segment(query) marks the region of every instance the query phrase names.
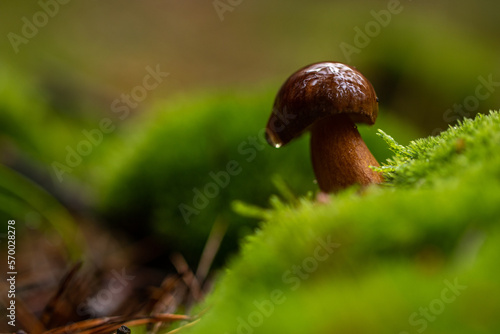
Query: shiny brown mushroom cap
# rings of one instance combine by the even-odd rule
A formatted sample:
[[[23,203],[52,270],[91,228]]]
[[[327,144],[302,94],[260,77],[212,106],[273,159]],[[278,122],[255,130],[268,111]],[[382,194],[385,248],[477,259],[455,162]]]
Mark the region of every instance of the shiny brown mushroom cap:
[[[358,123],[374,124],[378,114],[378,100],[371,84],[359,71],[347,65],[336,62],[322,62],[307,66],[299,70],[289,77],[280,89],[276,97],[271,115],[266,128],[266,138],[271,146],[279,147],[286,144],[294,138],[302,134],[309,126],[327,116],[334,114],[348,114],[353,122]]]

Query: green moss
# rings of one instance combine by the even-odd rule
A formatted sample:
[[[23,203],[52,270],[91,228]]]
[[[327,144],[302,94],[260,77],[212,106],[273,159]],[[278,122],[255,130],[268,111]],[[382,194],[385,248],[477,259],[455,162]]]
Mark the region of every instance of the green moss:
[[[413,141],[406,147],[399,145],[389,136],[380,130],[380,132],[395,154],[382,170],[388,170],[387,176],[390,183],[396,185],[408,185],[412,186],[440,182],[447,178],[455,177],[469,169],[484,168],[492,164],[486,164],[485,158],[485,152],[494,152],[497,144],[500,139],[500,129],[497,113],[493,113],[486,117],[480,113],[475,120],[467,119],[450,128],[438,136]]]
[[[219,281],[214,292],[201,307],[207,309],[200,322],[185,333],[420,333],[497,333],[500,329],[500,322],[496,316],[500,310],[500,286],[497,282],[499,271],[495,261],[500,250],[500,158],[497,151],[500,144],[500,114],[494,112],[487,116],[480,115],[473,120],[467,120],[436,137],[421,139],[402,147],[383,134],[396,154],[386,165],[387,186],[369,188],[361,194],[353,188],[331,197],[327,205],[304,199],[297,205],[278,203],[273,210],[260,210],[264,219],[258,232],[246,238],[240,255],[235,257]],[[324,251],[324,244],[330,244],[331,253]],[[259,211],[253,206],[250,214],[257,215]],[[239,211],[247,210],[239,204]]]

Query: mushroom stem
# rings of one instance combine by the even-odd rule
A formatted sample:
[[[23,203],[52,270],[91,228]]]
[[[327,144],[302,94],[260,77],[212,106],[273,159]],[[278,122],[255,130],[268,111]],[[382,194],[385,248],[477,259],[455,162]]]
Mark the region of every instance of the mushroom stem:
[[[356,126],[349,116],[344,114],[338,114],[336,115],[330,115],[315,122],[312,127],[311,132],[311,155],[313,167],[320,189],[324,192],[336,192],[355,184],[359,184],[365,186],[374,183],[382,183],[384,180],[381,174],[372,170],[369,166],[380,166],[367,147],[358,131]]]

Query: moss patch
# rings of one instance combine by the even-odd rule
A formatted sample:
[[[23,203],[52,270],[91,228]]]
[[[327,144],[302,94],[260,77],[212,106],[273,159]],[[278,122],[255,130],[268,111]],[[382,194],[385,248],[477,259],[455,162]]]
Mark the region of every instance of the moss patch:
[[[327,205],[305,199],[294,205],[277,202],[274,209],[259,211],[263,221],[258,232],[246,239],[240,255],[234,259],[220,279],[214,292],[202,307],[207,309],[200,322],[186,333],[420,333],[494,333],[500,331],[500,323],[494,315],[500,311],[500,286],[497,282],[499,268],[495,263],[500,247],[500,156],[497,152],[500,144],[500,116],[496,111],[487,116],[479,115],[473,120],[467,120],[436,137],[430,137],[412,142],[407,146],[401,146],[383,134],[396,155],[381,169],[386,170],[387,186],[369,188],[361,194],[352,188],[332,197]]]

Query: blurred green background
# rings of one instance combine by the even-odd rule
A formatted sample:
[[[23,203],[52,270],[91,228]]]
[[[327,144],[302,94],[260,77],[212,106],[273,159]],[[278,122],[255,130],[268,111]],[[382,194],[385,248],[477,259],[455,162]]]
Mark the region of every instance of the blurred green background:
[[[221,264],[237,247],[239,240],[256,226],[256,221],[237,215],[230,208],[234,199],[264,206],[283,182],[299,197],[317,191],[310,164],[307,136],[279,151],[265,145],[259,137],[269,115],[274,97],[282,82],[295,70],[307,64],[325,60],[341,61],[357,67],[372,83],[380,99],[380,117],[373,128],[360,127],[361,133],[380,162],[392,156],[375,132],[380,127],[403,145],[416,138],[438,133],[464,116],[498,108],[500,73],[498,31],[500,4],[496,1],[283,1],[99,1],[32,1],[5,1],[0,4],[2,34],[0,60],[0,214],[3,221],[14,217],[31,229],[58,232],[69,253],[77,257],[90,241],[74,242],[78,227],[90,221],[133,243],[146,238],[156,251],[147,258],[156,265],[169,266],[164,255],[179,250],[194,267],[215,221],[229,226],[217,263]],[[226,175],[231,160],[239,167],[226,186],[211,189],[218,194],[195,205],[197,191],[204,193],[208,185],[216,183],[213,175]],[[184,204],[196,210],[186,218],[179,206]],[[155,82],[146,77],[156,71],[157,86],[149,90]]]

